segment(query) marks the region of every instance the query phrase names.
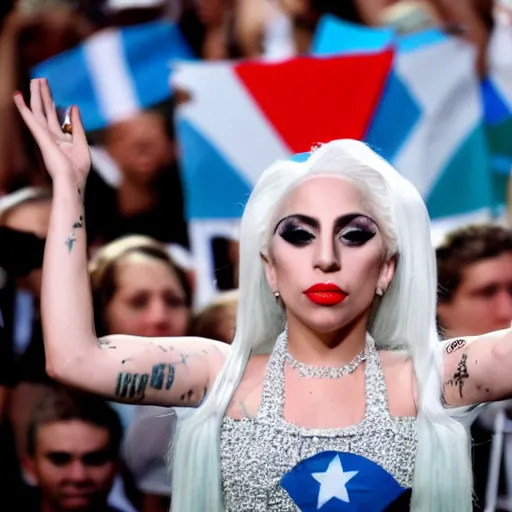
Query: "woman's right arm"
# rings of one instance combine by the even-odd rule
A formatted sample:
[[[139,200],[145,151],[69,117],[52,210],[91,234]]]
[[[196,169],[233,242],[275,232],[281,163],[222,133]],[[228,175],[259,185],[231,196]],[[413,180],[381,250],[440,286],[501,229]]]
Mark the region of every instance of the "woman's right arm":
[[[144,338],[120,335],[97,338],[94,331],[93,308],[87,266],[87,254],[83,198],[84,185],[90,166],[90,156],[84,131],[76,108],[71,109],[72,134],[62,133],[46,80],[33,80],[31,84],[31,101],[28,109],[19,93],[15,98],[16,105],[40,147],[47,168],[53,180],[53,201],[44,259],[41,306],[47,370],[51,377],[66,384],[124,402],[196,406],[208,390],[224,360],[227,348],[224,344],[210,340],[191,338]]]

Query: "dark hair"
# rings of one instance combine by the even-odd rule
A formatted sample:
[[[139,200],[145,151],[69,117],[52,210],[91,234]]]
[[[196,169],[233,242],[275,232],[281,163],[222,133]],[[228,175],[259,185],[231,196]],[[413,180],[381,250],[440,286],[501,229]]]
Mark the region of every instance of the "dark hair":
[[[111,453],[113,459],[118,459],[122,434],[122,426],[118,414],[100,397],[58,386],[56,386],[47,392],[34,408],[31,414],[27,435],[27,452],[29,456],[34,457],[36,450],[37,431],[39,427],[53,423],[77,420],[99,427],[103,428],[109,432]]]
[[[190,282],[185,272],[174,262],[163,244],[148,237],[140,236],[127,236],[114,241],[101,248],[92,260],[90,268],[90,274],[92,286],[95,328],[97,336],[101,337],[108,334],[106,315],[107,308],[117,289],[116,275],[117,265],[122,258],[130,254],[141,254],[158,260],[166,264],[176,275],[184,292],[187,307],[192,307],[192,291]]]
[[[445,303],[451,301],[461,282],[464,269],[469,265],[487,259],[497,257],[507,252],[512,252],[512,230],[497,225],[486,224],[468,226],[457,230],[448,235],[444,243],[436,250],[438,277],[438,300]]]
[[[319,15],[330,14],[335,16],[343,20],[358,23],[363,23],[355,1],[353,0],[311,0],[311,6]]]

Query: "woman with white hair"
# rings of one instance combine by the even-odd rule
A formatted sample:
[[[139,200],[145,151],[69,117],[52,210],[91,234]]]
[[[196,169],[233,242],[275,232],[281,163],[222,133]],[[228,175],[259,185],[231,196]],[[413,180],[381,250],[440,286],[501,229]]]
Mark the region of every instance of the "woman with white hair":
[[[122,336],[99,338],[94,334],[81,195],[91,160],[77,109],[72,109],[72,134],[61,132],[46,81],[32,81],[30,109],[18,94],[14,100],[38,143],[54,183],[54,197],[44,264],[43,317],[48,374],[65,383],[122,401],[175,406],[200,406],[198,412],[180,426],[174,452],[173,509],[179,512],[392,510],[402,500],[415,511],[464,512],[471,510],[471,471],[467,427],[474,415],[475,405],[512,396],[512,334],[508,331],[439,343],[436,329],[436,267],[426,208],[416,189],[363,143],[346,139],[322,145],[303,161],[282,161],[263,172],[247,203],[241,225],[240,292],[235,338],[231,347],[211,340],[194,338],[151,339]]]

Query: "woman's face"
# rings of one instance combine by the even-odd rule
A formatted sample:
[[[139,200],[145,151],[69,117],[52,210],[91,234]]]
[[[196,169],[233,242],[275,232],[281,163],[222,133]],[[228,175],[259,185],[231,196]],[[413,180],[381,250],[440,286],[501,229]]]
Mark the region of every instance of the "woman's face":
[[[385,291],[389,285],[394,271],[394,262],[384,260],[384,244],[378,225],[364,205],[359,191],[352,185],[335,176],[320,175],[308,179],[294,190],[282,204],[271,243],[271,253],[266,264],[267,277],[272,290],[279,292],[286,308],[288,323],[298,322],[314,332],[328,334],[336,334],[354,322],[367,317],[378,287]]]
[[[169,266],[164,262],[149,256],[135,253],[124,257],[118,262],[116,270],[116,290],[107,308],[106,316],[109,333],[117,333],[152,337],[165,336],[186,336],[189,320],[190,310],[186,303],[186,296],[178,278]]]

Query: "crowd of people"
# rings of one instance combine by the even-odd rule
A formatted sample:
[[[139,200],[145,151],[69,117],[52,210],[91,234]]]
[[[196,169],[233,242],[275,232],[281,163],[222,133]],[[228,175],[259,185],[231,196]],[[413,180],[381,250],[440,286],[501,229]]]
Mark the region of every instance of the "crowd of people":
[[[42,286],[43,257],[58,250],[46,242],[50,230],[56,231],[58,205],[62,198],[36,135],[13,101],[13,93],[20,90],[34,113],[38,110],[31,67],[74,46],[105,28],[132,25],[163,18],[175,21],[198,59],[287,58],[307,52],[320,17],[326,13],[373,27],[392,22],[409,31],[409,24],[436,25],[476,44],[478,73],[485,74],[485,51],[492,24],[493,2],[480,0],[399,2],[391,0],[99,0],[13,0],[0,6],[0,305],[1,315],[0,368],[0,471],[2,486],[0,509],[48,512],[82,511],[161,512],[169,510],[173,494],[171,481],[181,482],[193,473],[182,461],[183,477],[171,479],[168,454],[178,424],[209,396],[205,409],[211,412],[210,384],[180,392],[178,398],[137,400],[144,387],[171,389],[176,363],[161,356],[173,348],[155,341],[161,358],[148,372],[130,368],[131,352],[125,350],[115,392],[100,386],[102,368],[93,369],[87,360],[70,359],[65,373],[51,356],[50,334],[41,310],[41,289],[48,304],[50,294],[58,295],[66,283],[52,289],[50,272]],[[84,247],[93,314],[91,319],[72,316],[73,291],[51,307],[70,354],[80,348],[81,324],[91,320],[103,351],[117,351],[115,334],[148,338],[183,338],[215,340],[228,347],[235,337],[239,297],[238,283],[249,270],[238,257],[238,240],[215,240],[218,296],[205,307],[196,308],[194,261],[190,251],[177,144],[174,138],[172,118],[176,97],[86,136],[89,142],[104,149],[120,174],[114,184],[95,163],[83,184],[76,183],[83,207],[66,239],[68,253],[79,258],[81,228],[86,227]],[[448,235],[436,252],[438,283],[437,324],[440,339],[461,339],[510,328],[512,320],[512,230],[503,225],[466,226]],[[475,479],[474,510],[485,509],[495,412],[484,410],[471,426],[473,472]],[[260,359],[248,366],[239,401],[228,408],[228,417],[248,425],[257,416],[264,372]],[[271,254],[258,254],[267,264],[267,275],[279,313],[268,312],[270,333],[282,309],[293,313],[295,305],[278,283],[272,284]],[[223,451],[220,456],[227,479],[223,488],[228,510],[250,510],[237,494],[238,481]],[[415,416],[419,410],[390,385],[388,392],[389,409],[397,416]],[[291,244],[306,244],[315,221],[302,219],[281,236]],[[225,421],[220,446],[236,459],[237,451],[228,436],[238,439],[255,434]],[[512,475],[506,459],[499,488],[503,510],[512,510]],[[309,410],[302,414],[290,413],[298,423],[318,428]],[[377,283],[376,294],[384,304],[392,276]],[[296,350],[297,326],[287,317],[290,348]],[[330,276],[336,262],[319,259],[314,266]],[[279,495],[274,495],[267,510],[288,510]],[[403,487],[411,487],[412,476],[393,475]],[[179,512],[197,509],[181,496]],[[367,352],[367,369],[375,365],[374,354]],[[452,372],[465,380],[457,364]],[[452,405],[471,405],[452,399]],[[62,277],[70,270],[62,263]],[[267,353],[254,343],[255,352]],[[84,300],[77,290],[77,305]],[[341,418],[334,416],[327,420],[335,423]],[[241,441],[240,450],[251,450]],[[249,485],[244,488],[249,494],[255,490]],[[206,411],[200,421],[209,422]],[[262,336],[263,327],[252,335]],[[508,402],[498,402],[507,411]],[[349,412],[349,420],[360,417]]]

